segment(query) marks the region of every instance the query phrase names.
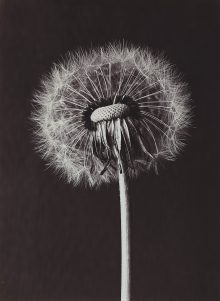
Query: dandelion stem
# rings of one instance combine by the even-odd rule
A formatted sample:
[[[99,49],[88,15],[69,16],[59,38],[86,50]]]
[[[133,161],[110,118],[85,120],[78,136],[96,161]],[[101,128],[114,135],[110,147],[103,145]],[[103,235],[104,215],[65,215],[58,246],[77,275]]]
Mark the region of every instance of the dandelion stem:
[[[129,226],[130,228],[129,221],[129,204],[128,185],[127,176],[125,172],[125,169],[122,162],[120,162],[119,173],[119,181],[120,201],[121,223],[121,301],[130,301],[130,231]]]

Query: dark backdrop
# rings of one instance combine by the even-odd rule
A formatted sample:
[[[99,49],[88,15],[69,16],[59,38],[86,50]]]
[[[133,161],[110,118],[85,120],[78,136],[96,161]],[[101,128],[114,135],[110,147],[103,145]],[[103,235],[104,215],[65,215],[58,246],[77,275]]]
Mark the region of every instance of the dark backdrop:
[[[60,180],[51,170],[46,169],[45,164],[35,152],[31,141],[30,118],[32,92],[39,87],[41,75],[49,71],[52,63],[59,60],[69,50],[99,45],[109,41],[124,39],[138,45],[147,46],[159,51],[164,50],[172,63],[176,64],[190,86],[194,108],[194,125],[186,149],[176,162],[167,164],[160,172],[159,177],[153,174],[144,176],[131,184],[132,296],[134,301],[160,301],[165,300],[184,301],[197,300],[220,301],[220,206],[219,191],[220,111],[219,92],[220,66],[219,62],[220,46],[220,1],[181,1],[167,0],[122,2],[118,1],[18,0],[0,0],[0,204],[0,301],[53,301],[120,300],[120,228],[119,199],[116,185],[101,188],[98,192],[76,189]]]

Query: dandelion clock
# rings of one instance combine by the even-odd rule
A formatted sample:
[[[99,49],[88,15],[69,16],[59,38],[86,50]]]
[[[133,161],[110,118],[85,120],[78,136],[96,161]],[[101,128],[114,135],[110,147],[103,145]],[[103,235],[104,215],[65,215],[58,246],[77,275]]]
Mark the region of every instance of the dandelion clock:
[[[110,45],[103,48],[72,54],[62,63],[54,66],[49,76],[42,83],[42,89],[34,96],[35,107],[32,117],[35,127],[36,145],[42,156],[50,165],[70,183],[87,187],[96,188],[103,184],[108,184],[114,181],[119,181],[121,220],[121,301],[130,301],[130,257],[129,234],[129,204],[128,179],[135,177],[142,172],[146,172],[153,169],[157,172],[159,162],[164,159],[174,160],[184,145],[185,136],[190,123],[189,95],[186,90],[186,85],[180,81],[179,77],[168,62],[162,58],[153,55],[149,50],[131,46],[119,45]]]

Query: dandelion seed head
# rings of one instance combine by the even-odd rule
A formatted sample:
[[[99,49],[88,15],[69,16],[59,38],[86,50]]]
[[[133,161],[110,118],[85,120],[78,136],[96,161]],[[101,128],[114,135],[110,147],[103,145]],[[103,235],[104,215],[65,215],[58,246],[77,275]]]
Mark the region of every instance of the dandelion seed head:
[[[43,88],[34,97],[35,107],[32,117],[35,127],[36,146],[45,160],[70,182],[76,185],[80,184],[97,187],[104,182],[108,183],[117,179],[117,167],[119,160],[123,161],[130,176],[136,176],[142,171],[153,169],[157,170],[158,162],[163,159],[174,160],[183,147],[188,128],[190,124],[190,108],[189,103],[190,97],[185,83],[181,82],[177,74],[166,60],[153,54],[148,50],[136,47],[117,44],[111,45],[86,52],[80,52],[69,55],[68,59],[63,62],[54,66],[49,76],[42,81]]]

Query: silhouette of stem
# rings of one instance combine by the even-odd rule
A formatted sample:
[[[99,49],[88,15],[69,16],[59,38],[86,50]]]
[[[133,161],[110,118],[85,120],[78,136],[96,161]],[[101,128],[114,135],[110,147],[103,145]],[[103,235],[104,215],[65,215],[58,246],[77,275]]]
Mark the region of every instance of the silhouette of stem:
[[[119,185],[120,197],[121,231],[121,301],[130,301],[130,232],[129,211],[129,206],[128,183],[128,179],[125,171],[125,167],[121,161],[119,164]]]

